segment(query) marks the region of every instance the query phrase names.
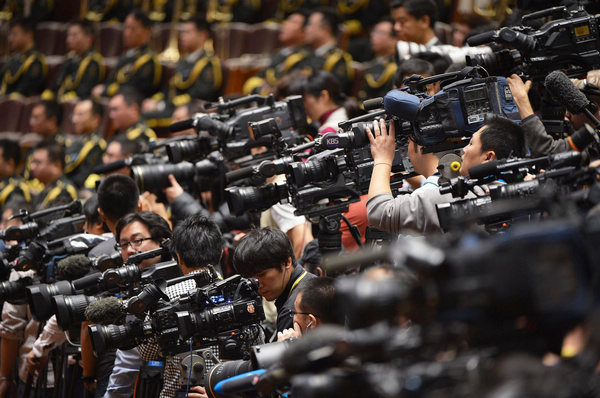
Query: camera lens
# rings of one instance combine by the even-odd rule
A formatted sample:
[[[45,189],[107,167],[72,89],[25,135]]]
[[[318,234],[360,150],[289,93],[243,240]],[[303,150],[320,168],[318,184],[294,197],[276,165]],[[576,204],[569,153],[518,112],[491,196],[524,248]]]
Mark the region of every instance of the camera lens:
[[[32,278],[22,278],[15,281],[5,281],[0,283],[0,302],[8,301],[13,304],[27,304],[27,292],[26,287],[32,283]]]
[[[168,176],[172,173],[180,184],[188,183],[192,183],[195,175],[195,168],[193,164],[188,162],[182,162],[177,164],[142,165],[131,167],[131,176],[136,182],[141,192],[148,191],[155,193],[162,193],[163,188],[170,186]]]
[[[294,185],[301,187],[311,183],[321,182],[330,178],[331,174],[327,162],[324,160],[319,159],[317,160],[309,160],[305,162],[298,162],[291,165],[292,176]]]
[[[226,379],[248,372],[253,370],[252,365],[250,361],[237,360],[233,361],[225,362],[215,366],[206,373],[204,385],[207,386],[206,391],[207,395],[211,398],[215,398],[214,391],[216,385],[220,382]]]
[[[58,295],[53,297],[52,298],[52,304],[56,317],[58,325],[62,330],[68,330],[72,324],[82,322],[85,318],[85,311],[88,305],[99,299],[95,296],[79,295],[68,296],[64,295]]]
[[[226,198],[230,211],[234,214],[238,216],[242,214],[246,211],[259,210],[264,210],[279,202],[283,198],[278,188],[275,184],[269,184],[262,187],[236,187],[226,189]]]
[[[39,321],[47,321],[54,313],[51,301],[51,297],[58,295],[70,295],[74,293],[73,287],[69,281],[60,281],[53,284],[41,284],[27,287],[27,296],[33,318]]]
[[[116,348],[123,349],[130,349],[134,347],[144,338],[153,334],[151,326],[149,322],[141,322],[137,321],[123,325],[90,325],[88,326],[94,352],[97,356],[103,353],[107,350]]]

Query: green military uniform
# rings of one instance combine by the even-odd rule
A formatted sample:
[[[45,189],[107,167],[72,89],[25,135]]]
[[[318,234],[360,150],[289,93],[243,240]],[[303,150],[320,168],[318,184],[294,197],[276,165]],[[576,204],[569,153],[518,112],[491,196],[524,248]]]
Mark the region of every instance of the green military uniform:
[[[102,163],[102,156],[107,146],[105,141],[100,134],[92,134],[78,139],[73,139],[71,145],[66,148],[65,166],[64,171],[68,178],[73,182],[75,186],[79,188],[83,187],[85,181],[95,166]]]
[[[173,77],[169,80],[169,89],[164,93],[159,93],[153,96],[153,99],[157,101],[164,101],[165,106],[163,110],[149,113],[144,116],[149,126],[153,127],[160,126],[168,126],[171,122],[171,115],[174,109],[179,106],[185,105],[195,99],[200,99],[208,101],[216,101],[220,94],[223,81],[222,70],[221,64],[219,58],[202,50],[201,50],[188,55],[177,62]]]
[[[116,133],[114,138],[121,138],[123,137],[131,141],[136,141],[141,143],[143,147],[148,147],[149,144],[156,141],[157,137],[155,132],[150,128],[142,121],[138,121],[137,123],[130,127],[125,131]]]
[[[287,47],[274,54],[271,58],[270,65],[256,76],[249,78],[245,83],[243,89],[243,93],[247,95],[254,92],[260,92],[260,89],[266,85],[274,87],[283,76],[295,70],[312,70],[312,64],[311,53],[306,47]]]
[[[378,97],[383,97],[388,92],[393,89],[393,80],[397,69],[397,65],[393,56],[377,58],[366,70],[363,76],[360,90],[357,96],[360,101]]]
[[[17,175],[14,175],[0,180],[0,208],[4,206],[11,198],[15,198],[17,197],[31,204],[31,195],[29,187],[23,179],[23,178]]]
[[[137,5],[131,0],[89,0],[88,7],[88,12],[86,16],[88,20],[96,22],[105,21],[119,21],[123,22],[129,13]]]
[[[32,195],[40,192],[43,188],[43,184],[39,180],[32,178],[30,165],[33,153],[33,147],[27,151],[25,156],[25,160],[22,174],[26,184],[28,185],[31,191]],[[49,138],[49,140],[53,140],[66,149],[67,147],[71,145],[71,141],[63,132],[59,131]]]
[[[383,0],[337,0],[337,9],[349,38],[347,46],[347,50],[356,61],[361,62],[366,62],[373,59],[375,55],[372,50],[369,38],[369,29],[376,23],[389,14],[389,6],[387,1]]]
[[[65,101],[81,98],[88,98],[91,94],[93,87],[103,82],[105,77],[105,69],[103,57],[98,53],[91,50],[81,55],[70,54],[61,66],[55,80],[50,89],[45,90],[41,99]]]
[[[256,23],[261,22],[262,17],[261,13],[262,9],[262,0],[208,0],[206,15],[206,20],[210,23],[241,22],[246,23]]]
[[[144,45],[135,49],[131,49],[127,51],[120,57],[114,70],[106,82],[105,95],[111,97],[115,95],[121,86],[129,86],[133,87],[145,98],[150,97],[157,92],[161,81],[162,73],[162,67],[156,54],[148,45]]]
[[[65,175],[64,175],[52,183],[46,185],[42,191],[38,195],[34,197],[33,202],[34,208],[38,210],[44,207],[50,202],[58,198],[66,198],[72,200],[77,199],[77,191],[75,187]]]
[[[13,95],[26,97],[40,94],[44,87],[44,82],[47,72],[47,66],[44,57],[34,49],[31,49],[26,52],[13,55],[6,62],[0,70],[1,83],[0,90],[0,95]]]
[[[314,69],[328,71],[338,78],[343,92],[349,95],[352,85],[354,76],[354,72],[351,66],[352,58],[349,54],[334,45],[330,44],[321,47],[314,52],[312,64]]]

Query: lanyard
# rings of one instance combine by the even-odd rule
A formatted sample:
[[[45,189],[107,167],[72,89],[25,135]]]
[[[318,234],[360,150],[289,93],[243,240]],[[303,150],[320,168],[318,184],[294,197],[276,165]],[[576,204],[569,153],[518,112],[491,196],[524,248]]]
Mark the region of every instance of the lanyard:
[[[298,283],[306,276],[307,272],[306,269],[301,276],[294,282],[287,297],[288,298],[289,298],[293,291],[297,286]]]

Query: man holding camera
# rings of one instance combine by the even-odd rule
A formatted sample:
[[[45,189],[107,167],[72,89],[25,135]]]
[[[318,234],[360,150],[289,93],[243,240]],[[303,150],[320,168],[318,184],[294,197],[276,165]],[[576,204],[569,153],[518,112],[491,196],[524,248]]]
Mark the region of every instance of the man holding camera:
[[[286,234],[279,230],[270,227],[252,230],[240,242],[234,253],[233,263],[235,268],[242,276],[247,278],[251,277],[257,279],[259,283],[259,294],[269,301],[275,300],[275,305],[277,309],[277,333],[293,327],[293,320],[290,315],[294,310],[294,305],[299,289],[309,280],[317,277],[304,270],[302,266],[297,264],[292,245]]]
[[[439,174],[435,173],[439,159],[431,153],[425,155],[411,138],[409,142],[409,157],[416,172],[428,178],[422,186],[409,195],[392,196],[390,185],[390,175],[395,149],[395,129],[392,123],[388,132],[384,119],[374,123],[374,132],[367,128],[374,164],[368,195],[367,214],[371,225],[386,232],[398,234],[407,228],[420,234],[442,232],[436,209],[436,204],[452,202],[454,198],[449,194],[441,194],[438,185]],[[462,163],[459,173],[468,178],[469,168],[488,161],[507,158],[511,156],[521,157],[525,155],[524,135],[520,126],[506,118],[499,116],[493,116],[486,119],[483,126],[473,134],[469,143],[463,150]],[[467,198],[476,196],[470,192]]]

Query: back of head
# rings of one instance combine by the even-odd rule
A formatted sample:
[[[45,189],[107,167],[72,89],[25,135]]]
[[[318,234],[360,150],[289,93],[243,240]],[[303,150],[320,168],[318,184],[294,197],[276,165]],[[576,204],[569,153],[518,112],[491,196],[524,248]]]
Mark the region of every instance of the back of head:
[[[343,104],[346,98],[341,89],[339,81],[332,73],[322,70],[299,79],[291,83],[288,91],[294,95],[301,95],[310,94],[313,96],[318,98],[323,90],[327,91],[332,101],[339,105]],[[297,77],[301,77],[299,73]]]
[[[480,136],[481,144],[481,151],[494,150],[497,159],[505,159],[509,157],[524,157],[526,153],[523,128],[520,125],[505,117],[497,115],[491,115],[486,118],[485,124],[486,128],[482,131]]]
[[[329,277],[310,278],[306,281],[299,292],[302,293],[300,304],[302,311],[310,313],[316,316],[324,323],[333,323],[336,321],[334,279]]]
[[[120,174],[115,174],[107,177],[102,181],[98,188],[98,206],[102,211],[106,217],[115,222],[127,214],[137,211],[139,198],[140,193],[136,183],[128,176]]]
[[[179,255],[186,267],[191,268],[195,268],[218,264],[224,247],[224,241],[220,230],[215,222],[207,218],[197,214],[189,217],[177,225],[173,232],[172,251]]]
[[[395,77],[395,84],[399,83],[398,87],[400,87],[403,83],[404,78],[409,77],[415,74],[420,75],[424,77],[429,77],[435,75],[435,71],[433,66],[430,62],[420,59],[416,58],[412,58],[406,60],[402,62],[398,68],[397,73]]]
[[[417,19],[421,19],[425,16],[429,16],[429,26],[433,28],[438,16],[438,8],[436,3],[432,0],[393,0],[389,6],[393,9],[402,7],[411,15]]]
[[[340,20],[337,12],[334,8],[328,7],[319,7],[311,12],[311,15],[317,13],[322,14],[322,24],[329,29],[333,37],[337,37],[339,32],[339,26]]]
[[[270,268],[276,268],[281,270],[289,257],[295,267],[296,261],[292,245],[286,234],[280,230],[269,227],[260,229],[254,229],[242,238],[233,256],[233,264],[236,270],[244,277],[250,277]]]

